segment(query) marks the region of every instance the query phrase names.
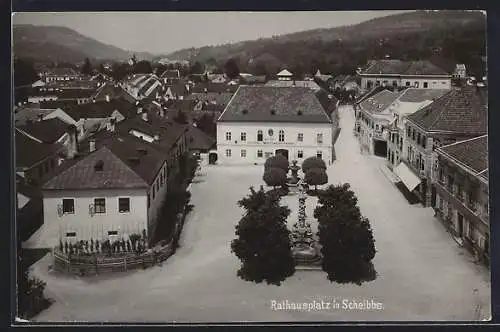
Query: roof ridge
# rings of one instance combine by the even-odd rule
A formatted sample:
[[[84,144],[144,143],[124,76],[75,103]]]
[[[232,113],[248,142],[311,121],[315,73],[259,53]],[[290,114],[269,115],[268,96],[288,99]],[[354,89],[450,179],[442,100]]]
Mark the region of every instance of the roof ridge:
[[[485,135],[478,136],[471,138],[454,142],[447,145],[441,146],[440,149],[442,148],[446,148],[452,146],[464,143],[472,141],[477,139],[481,139],[488,136],[488,134],[483,134]]]

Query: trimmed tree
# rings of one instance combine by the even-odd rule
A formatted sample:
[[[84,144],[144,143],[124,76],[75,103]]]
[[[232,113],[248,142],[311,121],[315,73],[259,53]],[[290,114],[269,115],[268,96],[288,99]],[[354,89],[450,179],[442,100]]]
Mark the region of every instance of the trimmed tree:
[[[288,171],[289,169],[289,164],[287,158],[280,154],[277,154],[277,155],[270,157],[266,159],[264,167],[265,169],[266,170],[270,168],[277,168],[282,169],[285,173],[285,175]]]
[[[328,275],[328,281],[340,283],[353,283],[360,285],[364,282],[375,280],[377,274],[372,262],[376,252],[372,230],[368,219],[362,216],[354,193],[348,184],[334,186],[330,185],[326,190],[318,192],[318,205],[314,212],[314,216],[319,222],[318,229],[319,241],[322,247],[321,251],[323,255],[322,268]]]
[[[272,167],[265,170],[263,177],[264,182],[269,186],[273,186],[273,189],[276,189],[277,186],[283,186],[285,185],[287,180],[285,171],[279,168]]]
[[[316,195],[318,193],[317,189],[317,185],[323,185],[327,183],[328,181],[328,176],[325,170],[321,168],[311,168],[306,171],[304,180],[307,184],[316,186],[315,187],[315,191]]]
[[[279,285],[288,277],[295,273],[295,264],[291,250],[290,232],[285,224],[290,211],[288,207],[279,205],[279,196],[274,193],[265,192],[261,185],[259,192],[250,187],[251,194],[239,201],[238,205],[244,208],[246,212],[236,227],[236,237],[231,244],[231,251],[241,260],[242,264],[236,275],[244,280],[258,283],[265,281],[269,284]]]
[[[309,169],[313,169],[313,168],[326,170],[327,168],[325,163],[324,160],[318,157],[313,156],[308,158],[303,161],[302,166],[302,170],[305,175]]]

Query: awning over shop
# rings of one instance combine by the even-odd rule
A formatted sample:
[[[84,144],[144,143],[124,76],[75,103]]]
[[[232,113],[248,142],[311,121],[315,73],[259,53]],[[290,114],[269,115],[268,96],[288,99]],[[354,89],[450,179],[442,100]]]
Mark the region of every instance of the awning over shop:
[[[409,191],[413,191],[420,183],[421,181],[419,177],[413,173],[413,172],[407,165],[402,162],[394,169],[394,174],[401,180],[408,189]]]

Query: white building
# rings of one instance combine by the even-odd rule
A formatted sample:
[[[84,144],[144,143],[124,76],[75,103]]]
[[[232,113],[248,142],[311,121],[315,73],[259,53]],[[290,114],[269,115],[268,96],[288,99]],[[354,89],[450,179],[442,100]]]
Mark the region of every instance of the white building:
[[[291,160],[302,162],[305,158],[312,156],[318,156],[322,158],[328,163],[332,162],[333,145],[332,140],[333,124],[330,118],[314,93],[309,88],[290,87],[240,86],[235,94],[217,121],[217,144],[218,164],[262,164],[269,157],[279,153]]]
[[[359,73],[361,77],[361,88],[366,91],[378,86],[411,87],[417,88],[440,89],[451,89],[451,75],[429,61],[416,61],[386,60],[373,60],[369,62],[366,68]]]
[[[44,222],[42,231],[48,245],[55,246],[59,241],[104,240],[114,236],[119,237],[135,233],[140,234],[145,230],[150,237],[154,232],[159,211],[167,190],[167,171],[165,154],[161,153],[141,140],[130,135],[113,135],[97,149],[95,143],[90,142],[88,155],[82,158],[77,158],[62,165],[58,173],[42,186]]]
[[[292,80],[293,74],[289,71],[287,69],[283,69],[285,70],[280,71],[277,75],[278,80]]]

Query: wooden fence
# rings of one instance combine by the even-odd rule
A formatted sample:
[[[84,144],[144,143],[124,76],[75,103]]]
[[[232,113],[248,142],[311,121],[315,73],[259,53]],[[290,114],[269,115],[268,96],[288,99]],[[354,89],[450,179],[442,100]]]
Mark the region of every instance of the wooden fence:
[[[53,269],[61,273],[74,274],[82,276],[87,276],[108,273],[125,271],[142,268],[144,269],[160,263],[168,259],[175,252],[177,245],[184,223],[187,214],[183,212],[182,216],[176,224],[173,236],[167,244],[159,244],[143,253],[123,252],[125,253],[115,253],[110,256],[101,253],[99,254],[69,255],[62,252],[56,248],[52,249],[53,259]]]

